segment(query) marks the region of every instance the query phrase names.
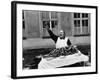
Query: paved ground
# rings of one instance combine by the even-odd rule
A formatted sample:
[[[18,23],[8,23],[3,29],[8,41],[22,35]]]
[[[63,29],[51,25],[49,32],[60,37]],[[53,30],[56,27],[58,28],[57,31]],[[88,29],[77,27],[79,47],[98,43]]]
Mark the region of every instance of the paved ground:
[[[35,38],[33,39],[31,39],[23,40],[23,49],[32,49],[45,48],[55,47],[55,44],[53,40],[52,39],[48,39],[36,38],[38,39]]]
[[[55,47],[55,44],[53,40],[49,38],[50,39],[36,38],[32,38],[28,39],[22,41],[23,45],[22,43],[23,47],[23,49],[32,49],[45,48],[50,48]],[[88,37],[70,37],[71,42],[75,45],[89,45],[90,43],[90,37],[86,36]]]

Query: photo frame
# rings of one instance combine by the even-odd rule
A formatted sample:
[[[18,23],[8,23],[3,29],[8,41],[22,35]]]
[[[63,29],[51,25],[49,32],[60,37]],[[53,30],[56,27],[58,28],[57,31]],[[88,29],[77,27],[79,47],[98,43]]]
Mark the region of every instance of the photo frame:
[[[98,70],[97,65],[98,67],[97,54],[97,43],[98,45],[97,37],[98,33],[97,31],[98,27],[97,26],[98,22],[97,17],[98,19],[98,7],[96,6],[82,5],[64,4],[50,3],[32,2],[16,1],[12,1],[11,4],[11,78],[15,79],[26,78],[46,77],[59,76],[75,75],[92,74],[97,74]],[[77,46],[77,48],[80,52],[84,53],[84,55],[88,56],[88,61],[86,56],[79,58],[84,60],[77,62],[78,57],[69,57],[69,60],[66,56],[65,58],[67,59],[59,60],[58,58],[54,58],[51,62],[49,61],[40,62],[42,61],[42,60],[41,56],[46,55],[43,53],[48,53],[52,50],[55,49],[55,45],[53,41],[54,40],[51,40],[50,36],[45,28],[47,27],[45,26],[49,26],[49,27],[52,31],[54,33],[59,36],[59,32],[61,29],[65,31],[67,38],[68,36],[73,45]],[[72,59],[76,59],[74,61],[76,60],[75,64]],[[53,66],[50,67],[50,64],[51,65]],[[80,55],[79,53],[78,56]],[[86,57],[86,62],[85,60]],[[58,66],[57,68],[55,67]]]

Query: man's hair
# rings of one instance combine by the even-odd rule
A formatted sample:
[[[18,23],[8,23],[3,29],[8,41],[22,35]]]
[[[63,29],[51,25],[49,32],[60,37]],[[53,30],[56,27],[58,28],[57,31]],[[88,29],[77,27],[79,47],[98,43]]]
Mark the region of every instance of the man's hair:
[[[65,35],[65,31],[64,30],[60,30],[60,32],[64,32],[64,36]]]

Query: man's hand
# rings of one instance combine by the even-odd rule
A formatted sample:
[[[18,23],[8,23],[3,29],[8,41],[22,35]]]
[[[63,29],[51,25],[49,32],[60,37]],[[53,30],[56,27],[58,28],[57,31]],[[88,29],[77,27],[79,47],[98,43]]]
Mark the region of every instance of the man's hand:
[[[44,27],[47,28],[45,29],[49,30],[49,26],[48,25]]]

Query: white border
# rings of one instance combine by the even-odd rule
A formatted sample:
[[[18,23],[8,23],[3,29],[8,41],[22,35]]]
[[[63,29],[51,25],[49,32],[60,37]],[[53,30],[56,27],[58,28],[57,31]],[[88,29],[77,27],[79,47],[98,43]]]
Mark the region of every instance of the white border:
[[[21,4],[17,4],[17,75],[18,77],[23,76],[32,76],[43,75],[47,75],[52,74],[50,75],[55,74],[62,74],[67,73],[65,74],[70,73],[78,73],[91,72],[95,72],[96,68],[95,65],[96,65],[95,61],[96,63],[96,55],[95,50],[96,52],[95,45],[96,40],[95,42],[96,31],[95,33],[96,29],[95,31],[96,27],[96,21],[95,23],[96,19],[96,10],[94,9],[88,8],[84,8],[64,7],[53,6],[37,5],[31,5]],[[25,10],[36,10],[49,11],[53,11],[68,12],[80,12],[87,13],[91,13],[91,49],[92,47],[91,52],[91,60],[92,60],[91,62],[91,66],[89,67],[78,67],[74,68],[76,67],[70,68],[62,68],[52,69],[40,70],[36,69],[30,70],[23,70],[22,67],[22,12],[23,8]]]

